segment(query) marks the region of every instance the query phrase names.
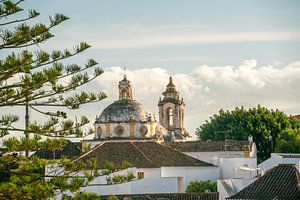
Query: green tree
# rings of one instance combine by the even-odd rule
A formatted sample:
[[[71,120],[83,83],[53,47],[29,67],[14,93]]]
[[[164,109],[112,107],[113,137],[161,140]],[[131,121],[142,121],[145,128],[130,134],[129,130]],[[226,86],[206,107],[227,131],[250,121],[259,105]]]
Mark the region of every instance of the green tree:
[[[299,153],[300,151],[300,130],[299,128],[297,129],[287,129],[281,132],[280,133],[278,137],[279,138],[276,138],[275,152],[282,152],[295,153]]]
[[[258,163],[270,157],[270,153],[275,151],[289,152],[289,149],[297,149],[298,145],[288,149],[286,146],[297,145],[296,141],[288,144],[283,142],[287,139],[284,135],[286,130],[297,130],[300,126],[300,122],[277,110],[270,110],[259,105],[257,108],[252,108],[247,110],[242,107],[231,111],[221,109],[218,114],[214,115],[196,130],[196,134],[200,140],[247,140],[248,136],[252,135],[258,150]],[[300,131],[294,133],[294,138],[296,138]],[[278,147],[280,141],[280,147]],[[295,152],[299,152],[299,150]]]
[[[0,167],[0,199],[48,199],[67,190],[74,194],[74,198],[78,199],[86,194],[90,200],[94,195],[80,193],[79,188],[86,185],[98,174],[96,161],[91,161],[87,163],[73,163],[66,159],[51,161],[28,156],[28,152],[44,149],[54,151],[62,149],[66,143],[65,136],[71,136],[81,137],[83,133],[82,126],[88,124],[89,120],[83,116],[78,120],[67,119],[66,109],[78,109],[81,105],[100,101],[107,96],[101,92],[97,93],[80,91],[79,87],[85,85],[99,76],[103,71],[97,66],[98,62],[89,58],[83,67],[76,64],[66,64],[65,60],[83,52],[91,46],[86,43],[82,42],[71,49],[55,50],[48,52],[42,49],[43,44],[49,39],[54,37],[52,29],[70,18],[62,14],[57,14],[49,17],[49,24],[35,23],[35,19],[41,14],[34,10],[28,10],[27,16],[21,5],[24,0],[0,0],[0,48],[1,52],[0,69],[0,105],[1,109],[0,120],[0,138],[11,133],[17,133],[24,136],[20,139],[12,138],[4,141],[5,148],[1,148]],[[29,121],[29,110],[49,117],[47,121]],[[17,123],[22,113],[12,113],[14,107],[24,107],[25,123],[22,127]],[[64,168],[63,172],[59,174],[45,174],[45,167],[54,166],[53,171]],[[83,171],[88,165],[91,170],[83,176],[74,176],[75,172]],[[47,140],[41,142],[41,136],[47,136]],[[21,152],[27,152],[24,157]]]
[[[191,181],[187,187],[186,190],[186,192],[192,193],[195,192],[217,192],[217,183],[214,181],[206,180],[208,181],[199,181],[195,180],[197,181]]]

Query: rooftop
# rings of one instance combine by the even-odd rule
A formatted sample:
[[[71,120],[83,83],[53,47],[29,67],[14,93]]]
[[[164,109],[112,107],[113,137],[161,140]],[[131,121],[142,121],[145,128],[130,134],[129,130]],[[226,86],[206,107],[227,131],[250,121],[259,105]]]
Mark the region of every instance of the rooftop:
[[[195,166],[200,167],[198,166],[208,167],[214,165],[199,160],[183,154],[173,149],[152,141],[126,141],[105,141],[100,144],[87,153],[79,157],[76,161],[79,160],[85,161],[91,158],[96,158],[98,161],[98,168],[103,169],[106,161],[111,161],[117,164],[121,164],[121,162],[125,160],[132,164],[134,167],[141,168],[156,168],[163,167]]]
[[[185,142],[174,142],[164,143],[165,146],[172,148],[181,152],[205,152],[224,151],[251,151],[252,149],[252,144],[254,143],[247,141],[187,141]]]
[[[219,193],[165,193],[163,194],[139,194],[121,195],[117,195],[117,196],[119,199],[123,199],[127,198],[133,200],[164,200],[168,199],[177,200],[184,200],[188,199],[190,200],[194,199],[199,200],[219,200]],[[101,196],[101,199],[106,200],[108,200],[109,196]]]
[[[78,157],[82,152],[82,150],[81,143],[76,143],[69,141],[68,142],[64,147],[62,150],[56,151],[50,151],[40,150],[35,152],[32,156],[36,156],[40,158],[49,159],[59,159],[63,157],[63,156],[68,158],[71,159]]]
[[[300,114],[292,116],[294,118],[300,120]]]
[[[255,200],[263,200],[284,199],[288,199],[292,200],[300,199],[300,177],[298,169],[293,165],[284,164],[276,166],[269,171],[263,176],[236,194],[225,199],[229,200],[233,200],[237,199],[241,200],[245,199],[250,200],[248,199]]]
[[[290,153],[276,153],[279,155],[284,158],[300,158],[300,154]]]

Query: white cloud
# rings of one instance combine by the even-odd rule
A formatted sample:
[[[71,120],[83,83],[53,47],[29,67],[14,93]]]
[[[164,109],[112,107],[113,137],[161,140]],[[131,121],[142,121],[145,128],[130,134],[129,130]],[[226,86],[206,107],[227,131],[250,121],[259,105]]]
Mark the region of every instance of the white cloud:
[[[257,60],[247,60],[236,66],[211,66],[203,65],[195,68],[192,72],[185,74],[172,74],[175,85],[186,103],[186,126],[192,134],[197,127],[221,108],[228,109],[232,109],[238,106],[251,107],[255,107],[260,104],[269,108],[277,108],[284,111],[289,114],[295,114],[300,112],[300,91],[298,88],[300,84],[300,62],[295,62],[285,66],[257,66]],[[165,87],[168,82],[168,78],[171,74],[162,68],[143,68],[135,70],[127,70],[127,76],[133,83],[134,97],[140,101],[154,113],[158,112],[157,106],[158,98],[165,89]],[[102,104],[103,108],[97,109],[100,111],[108,104],[117,98],[117,85],[123,74],[122,68],[118,67],[105,68],[105,73],[97,81],[99,88],[107,92],[109,98]]]
[[[160,34],[148,35],[139,35],[133,38],[131,37],[118,39],[116,38],[107,38],[104,40],[95,40],[93,47],[97,49],[119,49],[130,48],[153,47],[168,46],[181,45],[204,44],[218,43],[237,42],[242,42],[265,41],[274,41],[295,40],[300,41],[300,33],[296,32],[279,32],[275,33],[269,32],[248,32],[220,33],[216,33],[204,34],[200,32],[194,33],[170,33],[166,34],[164,33]]]
[[[237,107],[243,106],[247,108],[251,107],[255,107],[260,104],[269,108],[278,109],[290,114],[300,114],[300,92],[299,88],[300,82],[300,61],[294,62],[285,66],[274,66],[270,65],[264,66],[259,66],[256,60],[247,60],[236,66],[214,66],[202,65],[187,73],[174,74],[162,68],[142,68],[134,70],[127,69],[127,76],[133,83],[134,98],[138,100],[152,111],[157,116],[158,110],[157,106],[158,100],[165,88],[169,80],[169,76],[172,75],[175,84],[186,104],[185,124],[189,132],[193,133],[198,126],[222,108],[231,110]],[[124,71],[122,67],[111,67],[103,69],[106,72],[94,81],[83,88],[84,90],[95,91],[104,91],[108,96],[108,98],[98,103],[83,106],[79,111],[68,111],[68,116],[72,118],[75,116],[85,115],[93,122],[95,116],[101,114],[104,108],[118,98],[118,83],[124,75]],[[33,114],[31,120],[35,120]],[[10,109],[9,112],[14,111]],[[21,117],[20,121],[23,121]]]

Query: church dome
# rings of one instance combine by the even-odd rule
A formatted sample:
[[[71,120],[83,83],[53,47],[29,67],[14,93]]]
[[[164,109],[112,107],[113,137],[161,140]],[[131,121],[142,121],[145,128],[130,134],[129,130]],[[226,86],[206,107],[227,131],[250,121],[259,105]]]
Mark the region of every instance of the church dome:
[[[141,121],[146,122],[144,121],[149,121],[152,116],[151,112],[147,109],[141,104],[137,101],[136,100],[132,100],[126,99],[128,100],[120,100],[116,101],[108,106],[104,110],[96,121],[100,123],[107,122],[120,122],[137,121]]]

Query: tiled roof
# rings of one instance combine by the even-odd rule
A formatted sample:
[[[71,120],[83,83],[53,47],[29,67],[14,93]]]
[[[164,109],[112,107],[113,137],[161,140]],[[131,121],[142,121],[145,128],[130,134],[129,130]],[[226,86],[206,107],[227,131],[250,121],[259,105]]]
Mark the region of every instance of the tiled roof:
[[[300,113],[299,115],[291,116],[294,118],[300,120]]]
[[[68,158],[71,159],[72,159],[79,156],[80,155],[82,151],[81,147],[81,143],[76,143],[69,141],[68,142],[64,147],[63,150],[52,152],[54,151],[47,151],[43,150],[37,151],[31,156],[35,156],[46,159],[59,159],[63,157],[63,156]]]
[[[224,151],[251,151],[252,149],[252,144],[254,143],[247,141],[187,141],[185,142],[172,142],[164,143],[164,145],[165,145],[181,152],[205,152]]]
[[[122,195],[118,195],[116,196],[120,199],[141,200],[219,200],[219,193],[215,192],[217,193],[174,193],[154,194],[138,194]],[[109,196],[101,196],[101,199],[106,200],[110,199],[109,198]]]
[[[156,142],[130,141],[105,141],[93,149],[89,152],[83,155],[74,161],[80,160],[84,161],[95,157],[98,161],[98,165],[99,169],[103,169],[106,161],[111,161],[117,164],[121,164],[121,162],[125,160],[132,164],[134,167],[141,168],[155,168],[165,166],[165,167],[172,166],[214,166],[210,164],[191,157],[183,154],[177,151],[162,145]]]
[[[300,154],[297,154],[293,153],[295,154],[283,153],[279,153],[279,155],[280,155],[284,158],[300,158]]]
[[[280,165],[275,167],[268,172],[263,176],[236,194],[225,199],[230,200],[235,200],[237,199],[242,200],[246,199],[257,200],[285,200],[283,199],[290,200],[296,200],[300,199],[300,177],[299,172],[295,166],[296,165],[290,165],[284,164],[286,165]]]

